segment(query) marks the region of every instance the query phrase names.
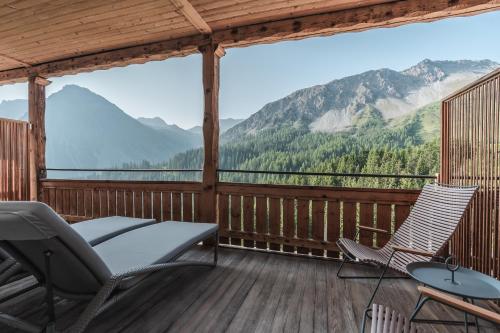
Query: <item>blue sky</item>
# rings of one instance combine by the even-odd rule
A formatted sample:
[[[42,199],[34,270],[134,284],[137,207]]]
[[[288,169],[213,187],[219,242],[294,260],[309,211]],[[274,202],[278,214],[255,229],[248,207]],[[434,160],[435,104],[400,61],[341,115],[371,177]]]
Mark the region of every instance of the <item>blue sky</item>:
[[[395,28],[376,29],[358,33],[349,33],[332,36],[228,50],[221,63],[220,117],[245,118],[254,113],[267,103],[283,97],[296,90],[369,70],[387,67],[397,70],[405,69],[426,58],[435,60],[488,59],[500,62],[500,45],[497,34],[500,29],[500,11],[463,18],[453,18],[430,23],[411,24]],[[201,124],[202,114],[201,55],[193,55],[188,57],[125,67],[52,79],[53,84],[48,87],[49,94],[59,90],[66,84],[78,84],[86,87],[105,97],[133,116],[160,116],[169,123],[175,123],[185,128]],[[4,99],[27,98],[26,84],[0,87],[0,101]]]

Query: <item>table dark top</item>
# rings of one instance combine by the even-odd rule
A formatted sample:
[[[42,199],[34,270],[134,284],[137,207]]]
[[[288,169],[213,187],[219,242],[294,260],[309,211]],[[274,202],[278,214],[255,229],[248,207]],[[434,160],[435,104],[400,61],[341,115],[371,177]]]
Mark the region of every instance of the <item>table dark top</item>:
[[[451,280],[451,271],[448,270],[445,264],[430,262],[415,262],[407,265],[407,270],[410,276],[416,280],[426,285],[436,289],[442,291],[462,297],[476,299],[484,299],[493,300],[500,299],[500,282],[496,279],[479,272],[461,267],[455,273],[455,284]]]

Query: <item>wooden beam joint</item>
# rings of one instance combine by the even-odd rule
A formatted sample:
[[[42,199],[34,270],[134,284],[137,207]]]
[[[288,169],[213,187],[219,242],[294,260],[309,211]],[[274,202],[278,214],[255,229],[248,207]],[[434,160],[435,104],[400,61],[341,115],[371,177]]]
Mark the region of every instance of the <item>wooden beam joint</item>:
[[[188,20],[200,33],[205,34],[212,34],[212,29],[188,0],[170,0],[173,5],[177,8],[178,12]]]

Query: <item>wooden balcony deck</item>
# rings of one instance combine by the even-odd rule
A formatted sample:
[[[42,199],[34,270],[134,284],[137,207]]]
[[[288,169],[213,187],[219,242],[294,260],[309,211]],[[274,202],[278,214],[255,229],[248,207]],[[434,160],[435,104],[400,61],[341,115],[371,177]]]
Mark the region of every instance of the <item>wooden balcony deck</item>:
[[[335,277],[339,262],[296,257],[251,251],[222,248],[220,252],[220,260],[217,268],[184,268],[152,276],[147,283],[126,298],[94,319],[87,332],[358,332],[362,317],[362,310],[375,282],[371,280],[340,280]],[[386,280],[376,299],[377,303],[389,305],[410,314],[417,297],[415,282],[409,280]],[[22,303],[15,306],[11,304],[0,304],[0,311],[6,310],[10,313],[24,313],[23,317],[36,322],[41,320],[43,313],[42,301],[43,291],[36,289],[23,296]],[[65,329],[82,310],[83,304],[71,301],[61,300],[57,303],[58,329]],[[424,308],[423,315],[431,317],[462,319],[462,314],[431,303]],[[212,251],[202,248],[195,248],[185,255],[191,259],[210,261]],[[421,325],[430,332],[461,332],[459,327],[430,326]],[[483,322],[482,332],[496,332],[490,324]],[[371,268],[357,266],[349,269],[368,273]],[[0,327],[1,332],[16,332],[5,327]]]

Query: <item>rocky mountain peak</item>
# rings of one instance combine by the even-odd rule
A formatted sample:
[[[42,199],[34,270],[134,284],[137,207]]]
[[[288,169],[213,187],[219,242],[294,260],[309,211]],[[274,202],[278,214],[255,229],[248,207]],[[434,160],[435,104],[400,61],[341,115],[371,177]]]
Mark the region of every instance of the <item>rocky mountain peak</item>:
[[[500,66],[498,63],[487,59],[478,61],[468,60],[461,60],[451,61],[447,60],[441,61],[434,61],[430,59],[425,59],[415,65],[401,72],[402,74],[422,79],[427,84],[440,81],[449,76],[456,73],[478,73],[480,74],[489,72]]]

